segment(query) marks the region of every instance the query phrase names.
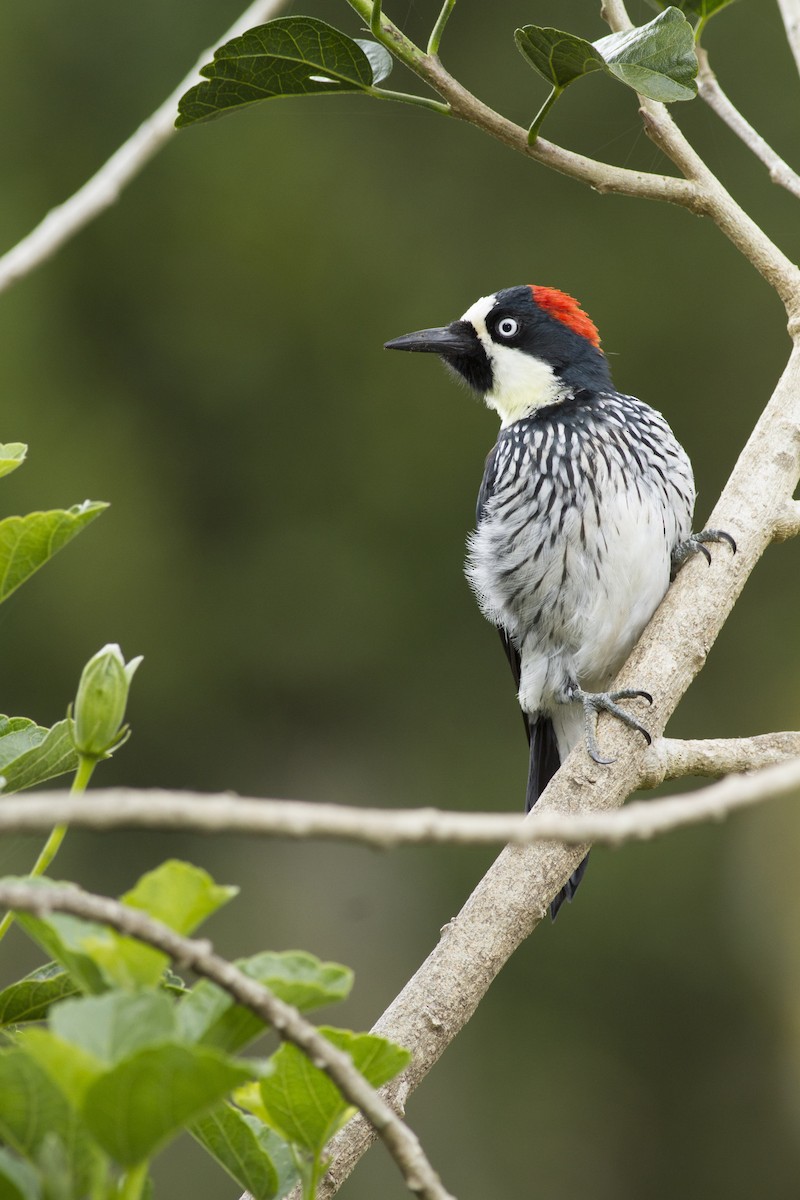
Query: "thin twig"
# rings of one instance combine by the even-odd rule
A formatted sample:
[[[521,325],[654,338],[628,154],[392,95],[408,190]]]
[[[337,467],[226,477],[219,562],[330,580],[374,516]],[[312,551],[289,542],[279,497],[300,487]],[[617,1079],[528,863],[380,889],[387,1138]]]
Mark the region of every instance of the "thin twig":
[[[41,917],[53,912],[62,912],[107,925],[169,955],[177,963],[216,983],[237,1001],[270,1025],[282,1040],[293,1043],[333,1080],[345,1098],[364,1113],[399,1167],[409,1190],[423,1200],[453,1200],[425,1155],[417,1137],[355,1067],[350,1056],[337,1048],[295,1009],[226,960],[215,954],[208,940],[187,939],[142,912],[111,899],[87,893],[76,887],[40,888],[26,883],[0,883],[0,907],[29,912]]]
[[[709,65],[707,53],[699,46],[697,51],[700,67],[697,79],[699,95],[767,168],[772,181],[800,199],[800,177],[773,149],[742,115],[719,85],[717,78]]]
[[[785,27],[787,39],[799,72],[800,70],[800,0],[778,0],[778,4]]]
[[[426,52],[430,55],[438,55],[442,36],[455,4],[456,0],[443,0],[443,5],[439,16],[435,24],[429,39]]]
[[[633,805],[622,812],[592,814],[548,813],[525,819],[522,814],[453,812],[430,808],[393,810],[342,805],[151,790],[99,789],[86,796],[44,792],[22,798],[9,797],[0,803],[0,835],[45,831],[55,823],[102,831],[135,828],[166,831],[191,830],[200,833],[343,840],[384,848],[415,844],[496,845],[556,841],[572,844],[593,841],[616,844],[625,839],[643,839],[723,814],[725,802],[733,810],[783,792],[782,776],[774,775],[777,791],[771,791],[774,765],[793,766],[800,781],[800,733],[779,733],[748,739],[721,739],[711,742],[658,739],[645,758],[643,786],[653,786],[665,779],[692,774],[711,776],[752,770],[753,776],[732,776],[743,783],[745,801],[734,787],[719,800],[714,789]],[[752,792],[750,780],[764,780],[764,796]]]
[[[50,211],[30,233],[0,258],[0,292],[5,291],[52,256],[69,240],[119,198],[122,191],[169,139],[177,132],[174,127],[178,101],[184,92],[198,81],[200,68],[212,57],[214,47],[203,52],[194,67],[164,102],[86,183],[66,201]],[[254,0],[232,27],[219,38],[216,46],[269,19],[284,6],[287,0]]]
[[[444,67],[438,58],[424,56],[414,66],[415,71],[449,103],[453,115],[473,125],[512,149],[561,173],[586,184],[602,194],[610,193],[669,202],[701,212],[700,199],[691,183],[684,179],[615,166],[565,149],[540,137],[533,144],[529,144],[527,130],[509,120],[486,105],[459,83]]]

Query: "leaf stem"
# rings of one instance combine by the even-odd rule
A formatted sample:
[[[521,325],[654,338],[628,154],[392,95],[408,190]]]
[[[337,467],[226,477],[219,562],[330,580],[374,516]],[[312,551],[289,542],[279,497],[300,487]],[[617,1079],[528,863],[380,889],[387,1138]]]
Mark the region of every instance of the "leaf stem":
[[[65,824],[58,824],[51,831],[30,873],[30,877],[38,877],[44,874],[57,854],[69,827]],[[80,755],[78,765],[69,795],[76,796],[82,794],[87,788],[97,760]],[[0,942],[14,922],[14,912],[7,911],[0,922]]]
[[[395,101],[422,107],[446,116],[452,115],[450,106],[446,103],[426,97],[373,87],[366,90],[368,94],[377,98]]]
[[[145,1160],[125,1173],[119,1191],[119,1200],[140,1200],[144,1193],[144,1188],[147,1181],[149,1162]]]
[[[439,47],[443,32],[455,5],[456,0],[444,0],[443,7],[431,33],[426,52],[430,55],[438,55]]]
[[[54,827],[45,845],[39,855],[30,874],[34,877],[42,876],[47,870],[58,852],[67,830],[67,826],[62,824]],[[86,789],[98,760],[80,755],[78,766],[70,791],[70,795],[74,796],[81,795]]]
[[[321,1174],[321,1160],[319,1154],[315,1154],[311,1163],[307,1174],[304,1179],[303,1188],[304,1191],[303,1200],[316,1200],[317,1188]]]
[[[547,98],[534,119],[530,127],[528,134],[528,144],[532,146],[537,139],[540,127],[547,114],[561,94],[564,89],[554,86],[550,94]]]
[[[382,0],[372,0],[372,8],[370,16],[370,29],[373,35],[380,39],[381,35]]]

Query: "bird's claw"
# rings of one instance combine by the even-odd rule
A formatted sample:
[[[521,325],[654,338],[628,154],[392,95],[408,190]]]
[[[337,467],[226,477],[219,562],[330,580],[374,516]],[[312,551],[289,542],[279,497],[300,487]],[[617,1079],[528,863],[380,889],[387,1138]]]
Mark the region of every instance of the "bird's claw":
[[[680,569],[688,559],[698,552],[703,554],[710,567],[712,559],[706,543],[715,543],[726,542],[730,547],[733,554],[737,553],[737,546],[734,538],[724,530],[709,528],[692,534],[674,548],[671,558],[671,573],[673,580]]]
[[[600,712],[606,712],[615,717],[628,727],[642,734],[648,745],[652,744],[652,738],[648,730],[630,714],[619,705],[618,701],[636,698],[645,699],[651,706],[653,702],[652,694],[638,689],[628,689],[612,692],[585,692],[576,687],[569,698],[582,704],[584,712],[584,726],[587,750],[591,758],[600,765],[611,765],[616,759],[603,757],[600,753],[595,731],[596,717]]]

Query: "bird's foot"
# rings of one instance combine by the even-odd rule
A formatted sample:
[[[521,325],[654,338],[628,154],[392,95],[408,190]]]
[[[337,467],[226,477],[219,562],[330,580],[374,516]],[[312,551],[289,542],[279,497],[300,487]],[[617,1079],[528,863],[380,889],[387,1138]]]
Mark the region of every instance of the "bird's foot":
[[[627,726],[642,734],[649,746],[652,741],[651,735],[645,727],[619,705],[618,701],[636,698],[642,698],[652,705],[654,697],[644,690],[628,689],[612,692],[586,692],[579,688],[574,688],[570,693],[569,700],[583,705],[586,746],[591,758],[600,765],[609,765],[616,760],[601,755],[596,736],[596,719],[600,712],[606,712],[620,720]]]
[[[688,559],[698,552],[704,555],[709,566],[711,563],[711,555],[705,543],[715,543],[726,542],[734,554],[737,552],[737,546],[733,537],[723,530],[708,528],[690,536],[675,547],[671,557],[671,578],[674,579],[680,569]]]

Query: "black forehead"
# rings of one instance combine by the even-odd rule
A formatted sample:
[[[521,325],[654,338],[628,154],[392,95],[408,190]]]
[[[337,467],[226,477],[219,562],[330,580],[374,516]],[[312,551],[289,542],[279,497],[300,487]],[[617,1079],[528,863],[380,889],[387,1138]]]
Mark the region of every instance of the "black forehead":
[[[495,294],[495,302],[487,315],[487,321],[500,313],[513,315],[522,319],[530,318],[538,312],[537,306],[535,305],[530,287],[526,285],[521,285],[515,287],[504,289]]]

